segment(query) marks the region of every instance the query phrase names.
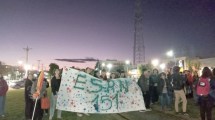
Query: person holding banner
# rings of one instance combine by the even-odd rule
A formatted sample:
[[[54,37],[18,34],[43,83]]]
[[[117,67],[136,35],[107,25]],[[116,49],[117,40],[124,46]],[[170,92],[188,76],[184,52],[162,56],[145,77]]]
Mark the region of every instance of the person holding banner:
[[[149,71],[143,71],[143,72],[138,81],[138,84],[141,89],[143,96],[145,104],[146,110],[147,111],[151,111],[150,104],[150,99],[149,84],[149,78],[150,74]],[[143,112],[145,111],[141,111],[139,112]]]
[[[43,116],[43,112],[44,112],[42,108],[41,107],[41,99],[45,92],[47,87],[49,86],[47,81],[44,77],[44,72],[42,72],[44,71],[40,72],[38,76],[39,76],[38,79],[33,82],[31,89],[31,93],[33,97],[35,107],[34,105],[33,117],[32,115],[33,119],[34,120],[42,120]]]
[[[51,95],[51,100],[50,113],[49,120],[53,120],[51,119],[53,118],[56,107],[56,105],[58,94],[59,89],[61,82],[60,70],[59,69],[55,69],[54,74],[54,76],[51,80],[51,92],[52,90]],[[61,119],[61,110],[58,110],[57,114],[57,118],[60,119]]]

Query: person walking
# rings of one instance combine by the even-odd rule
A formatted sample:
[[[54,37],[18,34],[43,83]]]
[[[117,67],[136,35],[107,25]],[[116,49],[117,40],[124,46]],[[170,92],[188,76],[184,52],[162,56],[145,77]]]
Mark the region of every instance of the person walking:
[[[61,70],[57,69],[54,71],[54,76],[51,80],[51,100],[50,113],[49,120],[52,120],[53,118],[56,107],[57,100],[59,88],[60,88],[61,80],[60,71]],[[57,117],[58,119],[62,119],[61,114],[61,110],[57,110]]]
[[[187,100],[185,95],[184,88],[185,82],[186,82],[184,77],[181,75],[180,74],[180,67],[176,66],[173,69],[172,81],[173,85],[174,92],[175,96],[175,110],[176,114],[182,114],[180,113],[179,112],[178,106],[179,104],[179,100],[182,99],[182,107],[183,115],[188,115],[187,112]]]
[[[33,76],[32,74],[28,74],[27,79],[25,79],[25,90],[24,94],[25,98],[25,116],[26,120],[31,120],[34,106],[32,97],[31,93],[31,89],[33,82]]]
[[[8,90],[8,86],[6,81],[4,79],[2,74],[0,72],[0,115],[1,117],[5,117],[5,106],[6,94]]]
[[[141,89],[143,96],[144,101],[145,103],[146,111],[151,111],[150,104],[150,99],[149,84],[149,72],[147,71],[143,71],[143,72],[138,80],[138,84]],[[143,112],[145,111],[141,111],[139,112]]]

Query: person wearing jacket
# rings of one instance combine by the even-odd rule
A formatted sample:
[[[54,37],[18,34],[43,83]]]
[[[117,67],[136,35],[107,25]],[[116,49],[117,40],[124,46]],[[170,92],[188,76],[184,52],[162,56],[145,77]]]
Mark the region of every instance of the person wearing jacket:
[[[160,73],[159,77],[158,86],[157,88],[160,99],[160,102],[162,111],[165,111],[168,107],[170,110],[170,101],[168,93],[170,89],[170,83],[167,78],[165,73],[163,72],[161,73]]]
[[[210,91],[215,89],[214,81],[211,70],[207,67],[204,67],[202,73],[201,77],[199,81],[202,79],[207,79],[209,83],[210,87],[209,85],[210,89],[209,87],[210,90],[208,94],[206,95],[199,95],[198,93],[198,87],[202,86],[201,85],[200,82],[198,82],[197,87],[197,92],[198,96],[199,96],[198,101],[200,108],[200,112],[201,120],[206,120],[205,118],[207,117],[207,120],[213,120],[212,119],[212,114],[213,104],[214,100],[210,94]]]
[[[198,97],[196,93],[196,87],[198,83],[199,79],[199,77],[197,71],[195,71],[193,77],[193,86],[192,84],[193,92],[193,98],[195,102],[196,106],[198,103]]]
[[[175,110],[176,114],[180,114],[179,111],[178,107],[179,101],[181,98],[182,100],[182,107],[183,115],[188,115],[187,112],[187,100],[185,95],[184,88],[185,82],[186,82],[184,77],[181,75],[180,74],[180,67],[176,66],[173,69],[172,81],[173,85],[174,92],[175,96]]]
[[[151,101],[153,105],[155,103],[158,102],[159,94],[158,96],[157,89],[158,82],[159,76],[158,78],[159,71],[157,69],[153,69],[152,76],[151,74],[149,78],[150,84],[149,82],[150,88],[149,87],[150,91]]]
[[[141,89],[143,96],[145,104],[146,109],[147,111],[151,111],[150,104],[150,99],[149,84],[149,74],[150,76],[149,71],[143,71],[143,73],[142,74],[138,80],[138,84]],[[141,111],[139,112],[144,112],[142,111]]]
[[[25,116],[26,120],[31,120],[33,111],[34,104],[33,106],[33,101],[31,93],[31,89],[33,82],[33,75],[32,74],[28,74],[27,79],[25,79],[25,90],[24,95],[25,93],[24,97],[25,95]]]
[[[5,115],[5,104],[6,94],[8,90],[8,86],[6,81],[4,79],[2,74],[0,72],[0,115],[1,117],[5,117],[4,113]]]
[[[34,104],[33,102],[34,106],[36,102],[36,98],[38,99],[37,102],[34,114],[34,116],[33,120],[42,120],[43,116],[43,112],[44,112],[42,108],[41,107],[41,99],[46,91],[46,88],[50,87],[49,86],[49,85],[48,81],[44,78],[42,85],[42,90],[41,88],[39,96],[36,95],[35,97],[35,94],[37,90],[37,85],[38,79],[34,81],[33,82],[31,89],[31,93],[33,98]],[[40,76],[40,72],[38,76],[38,77]]]
[[[51,119],[53,118],[56,107],[57,100],[59,88],[60,88],[61,81],[60,70],[58,69],[56,69],[54,73],[55,73],[54,76],[51,80],[51,92],[52,90],[51,95],[51,100],[50,113],[49,120],[53,120]],[[57,110],[57,118],[61,119],[61,110]]]

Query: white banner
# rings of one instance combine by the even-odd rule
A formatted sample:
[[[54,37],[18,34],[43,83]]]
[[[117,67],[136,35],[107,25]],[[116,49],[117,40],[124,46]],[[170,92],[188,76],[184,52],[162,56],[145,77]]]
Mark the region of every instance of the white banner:
[[[76,70],[71,68],[65,68],[63,71],[61,84],[58,95],[57,104],[57,109],[68,111],[84,113],[116,113],[132,111],[145,110],[145,107],[143,98],[142,93],[139,87],[136,82],[130,79],[126,78],[121,78],[105,81],[102,80],[94,77],[81,71]]]

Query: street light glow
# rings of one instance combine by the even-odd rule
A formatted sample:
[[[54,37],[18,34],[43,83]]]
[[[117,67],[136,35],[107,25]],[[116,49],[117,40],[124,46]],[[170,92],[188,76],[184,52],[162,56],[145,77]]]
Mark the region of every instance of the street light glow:
[[[18,64],[21,65],[23,64],[23,61],[18,61]]]
[[[163,64],[160,64],[160,67],[163,71],[166,67],[165,63],[161,63]]]
[[[129,62],[131,61],[127,60],[124,62],[128,65],[131,63]]]
[[[106,66],[105,65],[105,63],[102,63],[102,67]]]
[[[165,54],[170,57],[173,57],[174,53],[172,50],[169,51]]]
[[[112,68],[112,64],[109,63],[107,66],[110,70]]]
[[[154,67],[158,66],[159,62],[159,60],[157,59],[153,59],[155,60],[151,60],[153,61],[151,62]]]

